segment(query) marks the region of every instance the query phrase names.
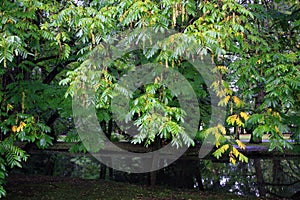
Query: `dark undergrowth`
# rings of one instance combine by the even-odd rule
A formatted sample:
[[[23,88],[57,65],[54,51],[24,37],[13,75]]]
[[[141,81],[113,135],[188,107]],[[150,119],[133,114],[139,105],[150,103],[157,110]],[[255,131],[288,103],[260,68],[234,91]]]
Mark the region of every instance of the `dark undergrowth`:
[[[5,199],[20,200],[51,200],[49,199],[58,200],[67,200],[71,199],[80,200],[112,199],[119,200],[139,200],[143,199],[148,200],[188,200],[209,199],[213,200],[222,199],[258,199],[253,197],[242,197],[231,194],[227,194],[210,191],[211,192],[202,192],[197,190],[177,189],[159,186],[155,187],[146,186],[102,180],[86,180],[75,178],[67,178],[48,176],[36,176],[14,175],[10,175],[7,182],[6,188],[8,193]]]

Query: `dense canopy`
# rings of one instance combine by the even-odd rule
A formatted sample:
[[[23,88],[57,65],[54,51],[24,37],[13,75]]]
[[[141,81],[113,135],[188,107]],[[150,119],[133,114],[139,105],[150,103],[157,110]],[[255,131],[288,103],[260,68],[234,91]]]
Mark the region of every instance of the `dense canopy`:
[[[68,0],[55,1],[45,0],[3,0],[0,4],[0,83],[0,155],[0,197],[6,194],[3,186],[8,169],[21,164],[28,156],[26,149],[21,149],[18,142],[34,143],[40,148],[45,148],[59,140],[77,143],[71,150],[82,151],[86,150],[80,141],[72,120],[71,98],[79,89],[75,87],[78,80],[83,81],[86,73],[95,73],[86,83],[92,84],[96,92],[96,100],[94,104],[101,127],[109,138],[116,141],[122,140],[149,145],[156,143],[171,142],[174,146],[191,145],[203,141],[209,134],[214,136],[217,149],[213,154],[218,158],[224,154],[229,155],[230,161],[234,163],[238,160],[245,162],[247,158],[236,149],[246,147],[239,139],[239,135],[246,132],[251,134],[251,142],[260,142],[263,135],[268,134],[270,139],[270,149],[283,151],[294,146],[283,137],[283,133],[290,133],[292,138],[299,142],[300,136],[300,85],[299,48],[300,5],[298,0],[213,0],[209,1],[179,0],[162,0],[158,1],[144,0],[120,0],[116,1]],[[197,97],[200,113],[197,132],[191,133],[184,126],[184,118],[190,114],[179,105],[176,93],[164,85],[162,78],[156,78],[154,82],[142,86],[130,96],[130,111],[128,117],[141,133],[134,136],[117,126],[112,111],[111,102],[116,96],[116,90],[126,96],[127,91],[118,84],[119,77],[145,64],[157,64],[176,70],[188,80]],[[139,49],[126,54],[102,67],[100,74],[95,72],[93,63],[95,52],[106,54],[104,44],[112,44],[123,31],[130,30],[133,37],[125,37],[125,43],[142,36],[149,44],[154,36],[149,32],[133,31],[151,27],[159,35],[173,29],[174,34],[168,35],[165,40],[157,42],[149,49]],[[193,59],[191,51],[200,57],[209,57],[211,65],[210,74],[216,77],[209,85],[187,59]],[[214,91],[219,100],[218,105],[226,110],[226,120],[211,127],[211,95],[208,90]],[[157,108],[161,112],[152,112]],[[158,131],[151,127],[159,127]]]

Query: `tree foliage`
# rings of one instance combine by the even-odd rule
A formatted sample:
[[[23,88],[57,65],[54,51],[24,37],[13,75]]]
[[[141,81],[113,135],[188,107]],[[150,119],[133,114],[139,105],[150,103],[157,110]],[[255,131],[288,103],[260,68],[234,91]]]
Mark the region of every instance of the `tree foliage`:
[[[230,135],[230,127],[245,129],[255,138],[259,140],[265,133],[270,135],[270,150],[292,148],[292,145],[283,138],[283,133],[292,133],[293,138],[299,140],[300,134],[299,113],[300,90],[299,63],[299,24],[300,9],[298,1],[272,0],[251,1],[233,0],[189,1],[181,0],[143,1],[139,0],[97,1],[79,1],[17,0],[11,1],[5,0],[0,3],[0,65],[1,82],[0,101],[0,141],[0,197],[5,194],[2,186],[9,167],[20,166],[21,161],[26,160],[28,155],[15,144],[20,141],[34,143],[40,148],[44,148],[56,141],[60,132],[67,132],[66,141],[78,142],[73,150],[85,150],[72,127],[63,127],[71,117],[69,97],[77,93],[76,80],[84,80],[86,73],[95,72],[91,80],[97,95],[95,104],[99,122],[109,137],[123,139],[136,143],[151,145],[159,140],[172,143],[177,146],[194,144],[193,136],[196,135],[196,140],[202,140],[210,134],[214,135],[217,149],[213,154],[218,158],[224,154],[229,155],[231,163],[248,160],[237,150],[246,148],[240,140],[227,139],[224,135]],[[134,70],[138,65],[151,64],[158,64],[177,70],[189,81],[195,92],[199,101],[200,117],[198,133],[191,133],[182,126],[188,113],[180,107],[176,94],[166,87],[160,79],[139,88],[131,97],[127,90],[118,84],[119,77]],[[125,55],[106,66],[99,74],[91,68],[93,53],[105,53],[102,43],[113,44],[120,32],[147,27],[151,27],[159,34],[171,28],[178,31],[162,42],[152,45],[161,49],[137,50]],[[132,137],[115,124],[112,114],[111,102],[116,96],[116,91],[130,98],[130,113],[125,120],[133,120],[140,133]],[[191,57],[191,50],[200,56],[210,56],[215,67],[209,70],[218,77],[211,85],[207,85],[201,76],[184,57]],[[209,122],[211,113],[209,88],[213,89],[220,99],[219,106],[227,107],[227,120],[211,128]],[[150,43],[152,35],[135,32],[127,41],[141,37]],[[163,112],[152,112],[156,109]]]

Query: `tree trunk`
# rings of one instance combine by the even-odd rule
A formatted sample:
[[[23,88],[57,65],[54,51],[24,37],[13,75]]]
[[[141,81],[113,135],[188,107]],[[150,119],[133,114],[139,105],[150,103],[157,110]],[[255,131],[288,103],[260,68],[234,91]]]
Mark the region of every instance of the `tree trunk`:
[[[53,141],[54,143],[57,142],[58,136],[55,132],[54,129],[54,123],[60,116],[58,112],[59,111],[54,111],[47,121],[46,124],[46,125],[50,127],[50,129],[51,129],[49,134],[52,138],[53,136]]]
[[[104,179],[106,178],[107,170],[108,169],[109,174],[109,178],[112,179],[113,177],[113,169],[104,164],[105,163],[107,163],[110,167],[112,163],[112,159],[110,157],[106,157],[104,162],[104,160],[103,161],[103,163],[101,163],[100,172],[100,179]],[[103,159],[104,159],[104,158],[101,158]]]
[[[100,174],[100,179],[105,179],[106,175],[106,169],[107,169],[106,165],[101,163]]]
[[[112,134],[113,128],[113,121],[111,118],[108,123],[105,121],[100,122],[101,127],[108,140],[110,140]],[[107,170],[107,166],[105,164],[101,163],[100,174],[100,179],[105,179]],[[112,178],[113,176],[113,169],[111,168],[109,168],[109,177]],[[110,163],[113,161],[109,160],[109,164]],[[109,159],[111,158],[106,158]]]
[[[150,186],[155,186],[157,178],[157,171],[154,171],[150,172]]]
[[[249,143],[256,144],[262,143],[262,137],[257,137],[252,134],[251,133],[251,137]]]
[[[249,134],[251,134],[251,137],[249,143],[256,144],[262,143],[262,137],[256,137],[253,133],[253,129],[251,128],[252,129],[248,129],[245,131]]]
[[[204,186],[202,182],[202,178],[199,166],[198,165],[196,172],[195,177],[198,184],[198,187],[200,191],[204,191]]]
[[[157,171],[153,171],[151,172],[150,173],[150,184],[151,186],[155,186],[156,185],[157,177],[158,172]],[[162,146],[162,140],[160,138],[156,138],[153,144],[152,151],[155,151],[161,148]],[[159,158],[157,156],[159,155],[154,154],[154,155],[152,162],[152,168],[157,168],[155,167],[159,164],[158,161],[159,163]]]
[[[285,176],[281,167],[280,162],[281,162],[280,160],[275,158],[274,160],[273,158],[273,184],[277,184],[285,182],[283,181],[285,180],[283,180]]]
[[[265,196],[266,194],[266,192],[264,186],[264,180],[262,171],[261,166],[260,159],[255,158],[254,160],[254,164],[256,176],[258,188],[260,196]]]
[[[176,163],[176,174],[175,172],[176,178],[176,187],[183,188],[190,188],[190,189],[194,188],[194,178],[197,172],[197,168],[196,166],[197,164],[193,161],[191,161],[183,159],[179,159]],[[202,181],[201,182],[202,184]]]
[[[239,140],[240,138],[241,127],[240,127],[236,125],[234,127],[234,138]]]

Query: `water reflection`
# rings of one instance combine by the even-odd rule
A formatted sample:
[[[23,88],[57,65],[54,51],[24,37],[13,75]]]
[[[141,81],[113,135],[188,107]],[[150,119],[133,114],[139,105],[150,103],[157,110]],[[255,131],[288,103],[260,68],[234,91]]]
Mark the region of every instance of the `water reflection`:
[[[167,167],[162,169],[158,173],[156,184],[174,187],[189,188],[194,188],[208,191],[229,192],[241,195],[251,196],[284,197],[291,197],[300,191],[300,158],[296,157],[292,158],[285,158],[273,157],[275,158],[259,159],[261,158],[249,159],[249,163],[239,163],[235,165],[225,162],[216,162],[212,160],[181,159]],[[91,156],[82,154],[74,155],[68,153],[54,152],[44,152],[43,154],[39,153],[31,155],[29,162],[25,163],[24,169],[16,171],[28,174],[42,174],[69,177],[77,177],[89,179],[95,179],[102,178],[133,183],[149,184],[149,174],[130,174],[118,171],[109,170]],[[119,158],[118,162],[122,163],[122,158]]]
[[[236,166],[229,163],[215,163],[209,160],[201,161],[202,168],[201,171],[203,177],[202,182],[205,190],[215,190],[234,193],[240,195],[262,196],[275,197],[290,197],[300,190],[300,158],[288,159],[282,159],[278,158],[268,159],[261,159],[257,158],[255,159],[249,159],[249,163],[238,163]]]

